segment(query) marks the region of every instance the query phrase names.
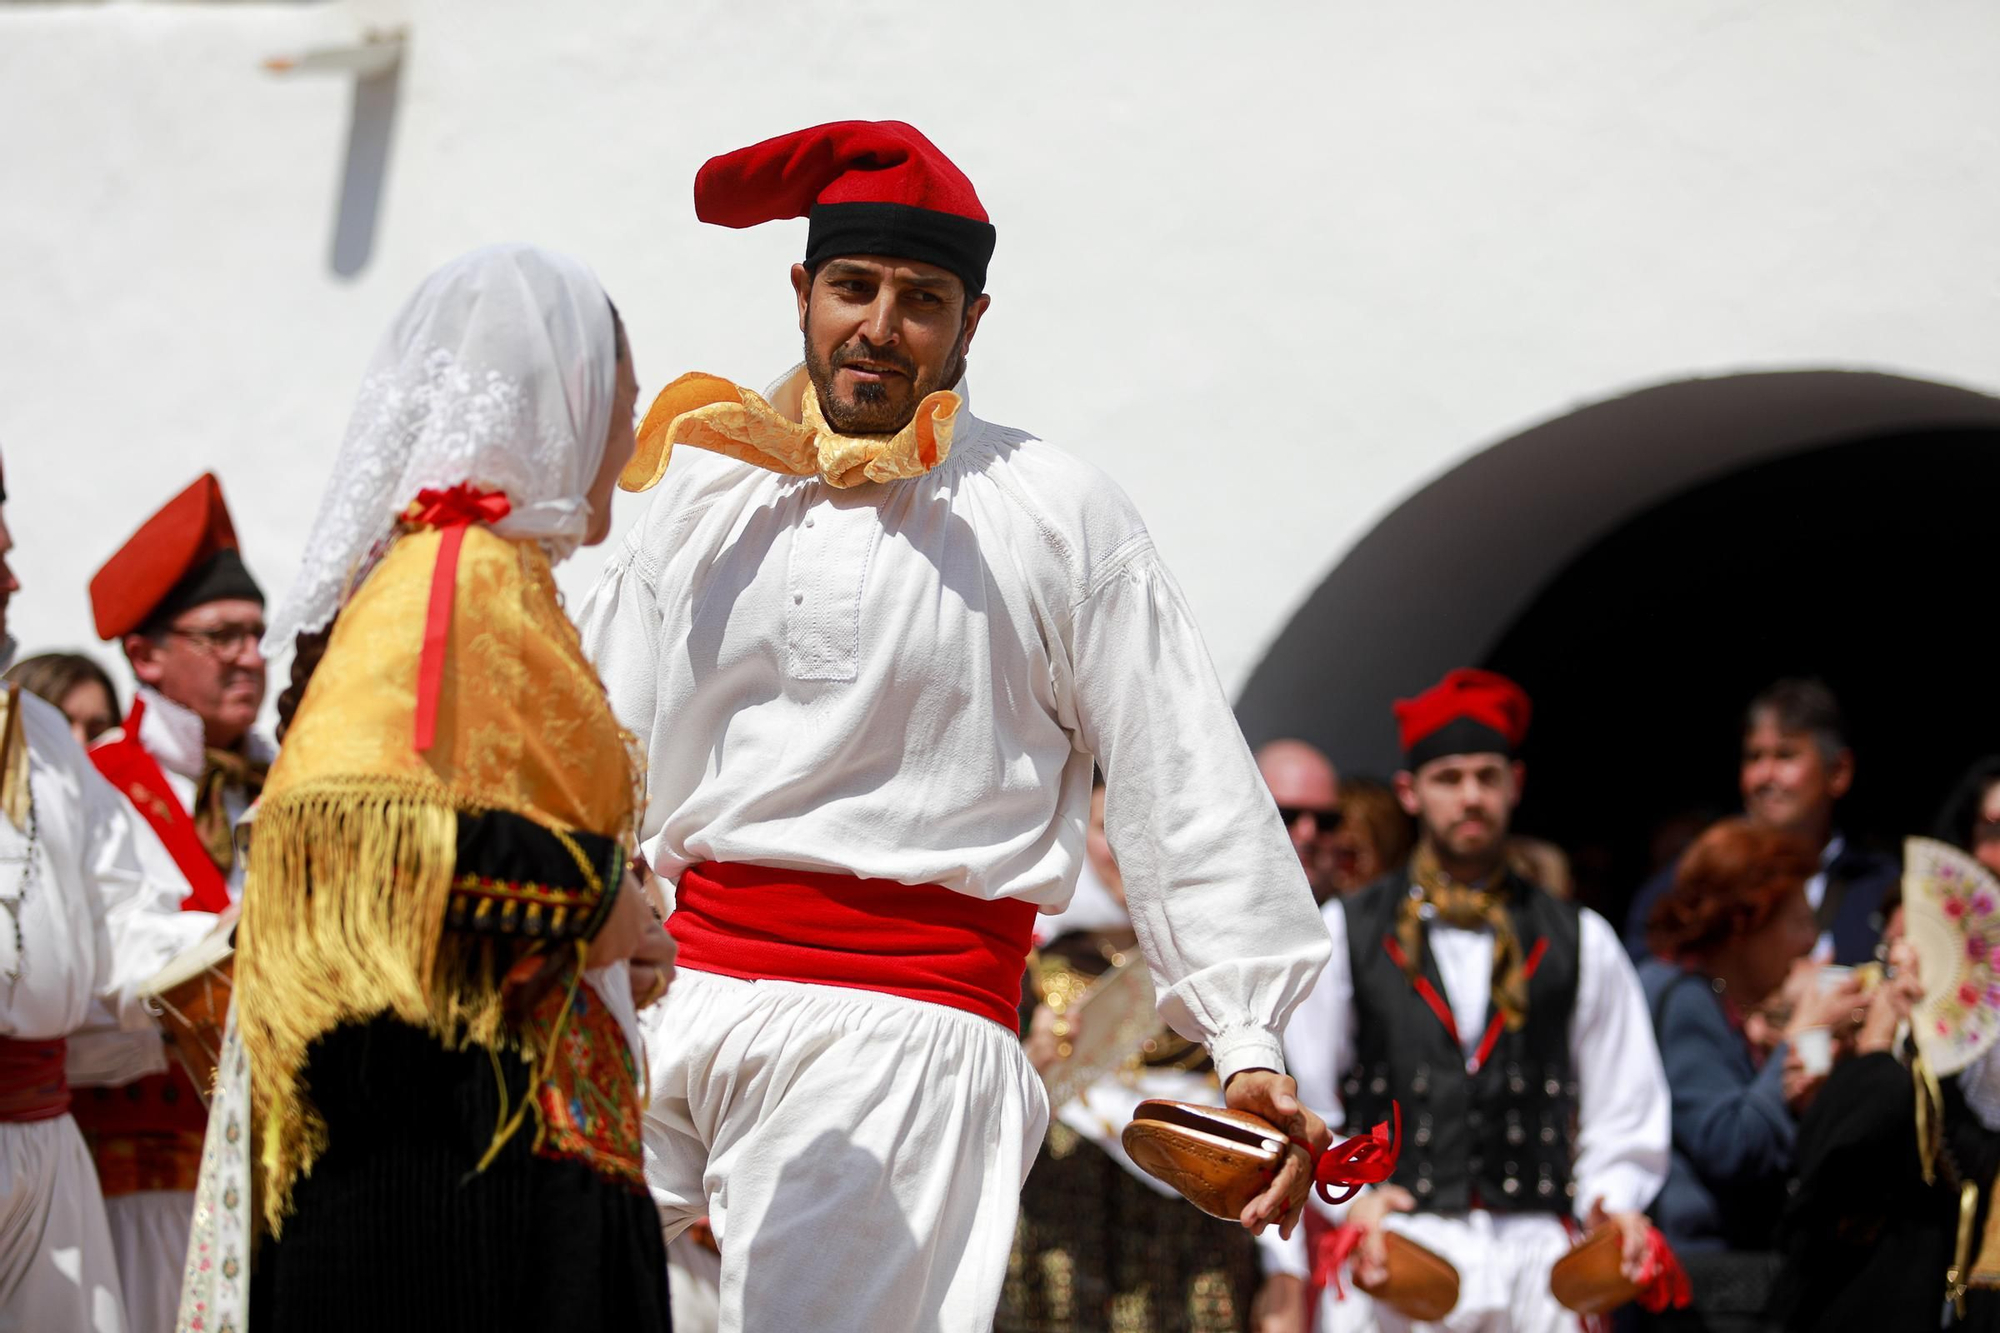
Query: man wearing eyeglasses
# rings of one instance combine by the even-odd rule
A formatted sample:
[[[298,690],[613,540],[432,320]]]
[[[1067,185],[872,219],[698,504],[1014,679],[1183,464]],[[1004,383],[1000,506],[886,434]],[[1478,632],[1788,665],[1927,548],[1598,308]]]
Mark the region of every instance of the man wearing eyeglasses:
[[[1258,770],[1275,800],[1316,901],[1323,906],[1336,892],[1334,835],[1341,823],[1339,780],[1336,769],[1324,753],[1304,741],[1283,738],[1263,745],[1254,755]]]
[[[219,483],[206,473],[145,522],[93,577],[89,590],[99,636],[120,644],[140,685],[122,729],[108,734],[90,753],[99,770],[157,833],[190,885],[184,911],[224,913],[241,894],[243,870],[235,851],[234,827],[259,794],[275,750],[253,730],[265,693],[263,594],[245,566]],[[185,1072],[176,1067],[111,1086],[79,1090],[74,1111],[95,1156],[134,1333],[170,1329],[174,1323],[205,1120],[203,1103]]]

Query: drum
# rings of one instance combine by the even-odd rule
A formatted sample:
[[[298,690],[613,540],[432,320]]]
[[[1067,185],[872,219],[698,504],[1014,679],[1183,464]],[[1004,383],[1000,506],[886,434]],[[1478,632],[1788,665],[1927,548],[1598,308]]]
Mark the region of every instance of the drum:
[[[141,988],[141,994],[161,1022],[176,1055],[205,1101],[210,1097],[233,990],[233,950],[231,929],[218,929],[181,953]]]

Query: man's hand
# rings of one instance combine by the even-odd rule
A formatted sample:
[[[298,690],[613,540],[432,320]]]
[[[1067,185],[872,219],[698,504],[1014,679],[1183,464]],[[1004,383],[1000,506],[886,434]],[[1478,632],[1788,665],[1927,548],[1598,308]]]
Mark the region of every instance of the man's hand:
[[[1261,1286],[1252,1304],[1249,1325],[1252,1333],[1306,1333],[1309,1321],[1308,1302],[1306,1284],[1295,1275],[1274,1272]]]
[[[1620,1271],[1627,1280],[1638,1283],[1648,1279],[1645,1268],[1651,1224],[1645,1214],[1640,1212],[1607,1212],[1600,1197],[1592,1203],[1589,1221],[1592,1230],[1608,1225],[1616,1227],[1620,1235],[1621,1256]]]
[[[1314,1156],[1324,1151],[1333,1141],[1322,1119],[1299,1103],[1294,1079],[1267,1069],[1247,1069],[1232,1076],[1224,1093],[1228,1108],[1258,1116],[1274,1125],[1281,1133],[1309,1145]],[[1313,1160],[1294,1146],[1286,1154],[1282,1166],[1268,1188],[1245,1207],[1239,1221],[1254,1234],[1261,1234],[1264,1227],[1276,1221],[1281,1226],[1281,1236],[1288,1239],[1299,1218],[1312,1182]]]
[[[643,929],[639,943],[630,961],[630,984],[634,1009],[644,1009],[665,997],[674,975],[674,963],[677,956],[677,943],[659,920],[650,920]]]
[[[1366,1190],[1349,1206],[1346,1221],[1361,1231],[1362,1237],[1355,1252],[1353,1271],[1356,1285],[1364,1289],[1380,1285],[1388,1277],[1386,1244],[1383,1221],[1390,1212],[1411,1212],[1415,1206],[1415,1198],[1400,1186],[1385,1184]]]
[[[642,881],[634,866],[628,865],[617,889],[614,903],[591,943],[586,962],[588,968],[600,968],[635,956],[649,924],[657,927],[658,921],[646,899]]]

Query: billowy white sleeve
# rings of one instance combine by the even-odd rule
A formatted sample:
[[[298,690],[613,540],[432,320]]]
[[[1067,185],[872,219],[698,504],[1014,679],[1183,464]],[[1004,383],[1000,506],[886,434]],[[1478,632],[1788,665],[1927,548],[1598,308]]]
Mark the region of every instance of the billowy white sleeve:
[[[1570,1027],[1570,1052],[1578,1088],[1578,1130],[1573,1171],[1577,1217],[1587,1219],[1592,1203],[1601,1197],[1608,1212],[1642,1211],[1649,1207],[1666,1181],[1671,1139],[1671,1102],[1643,991],[1628,955],[1611,926],[1597,914],[1585,908],[1580,913],[1580,952],[1577,1000]]]
[[[1332,953],[1313,988],[1293,1015],[1283,1038],[1286,1057],[1303,1104],[1321,1116],[1339,1141],[1345,1116],[1339,1088],[1352,1063],[1356,1042],[1351,966],[1343,902],[1337,898],[1327,904],[1322,913]],[[1288,1241],[1280,1237],[1278,1228],[1268,1228],[1258,1239],[1266,1272],[1285,1272],[1305,1279],[1311,1267],[1302,1224]],[[1341,1222],[1352,1202],[1328,1206],[1313,1192],[1307,1204],[1331,1222]]]
[[[1106,777],[1106,825],[1141,948],[1152,970],[1161,1017],[1184,1037],[1207,1045],[1223,1082],[1249,1067],[1283,1070],[1282,1032],[1328,958],[1329,941],[1294,851],[1218,681],[1181,593],[1145,539],[1096,574],[1094,585],[1072,616],[1074,703],[1081,742],[1096,755]]]
[[[87,765],[81,788],[89,836],[89,888],[99,896],[109,938],[109,955],[100,971],[96,993],[121,1031],[145,1031],[157,1026],[137,993],[167,962],[217,927],[215,914],[181,910],[190,887],[158,837],[121,794]]]

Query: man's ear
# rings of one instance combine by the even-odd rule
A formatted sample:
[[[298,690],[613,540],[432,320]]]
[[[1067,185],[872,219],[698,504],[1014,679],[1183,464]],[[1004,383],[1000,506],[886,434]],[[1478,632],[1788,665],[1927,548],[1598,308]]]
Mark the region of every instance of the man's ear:
[[[1524,795],[1525,787],[1525,764],[1517,759],[1510,765],[1514,789],[1514,801],[1517,805]]]
[[[1855,762],[1853,752],[1848,749],[1843,749],[1828,768],[1827,786],[1831,798],[1837,801],[1845,797],[1851,788],[1855,774]]]
[[[1394,775],[1393,784],[1398,803],[1407,815],[1414,817],[1419,814],[1419,806],[1414,787],[1414,774],[1407,770],[1401,770]]]
[[[799,325],[802,334],[805,330],[813,280],[813,276],[803,263],[793,265],[790,271],[790,277],[797,301]]]
[[[144,684],[157,686],[163,677],[165,669],[161,659],[164,645],[143,634],[133,633],[124,636],[121,645],[137,679]]]
[[[972,341],[981,320],[991,302],[990,294],[982,293],[967,306],[963,320],[962,339],[962,354],[969,353]]]

